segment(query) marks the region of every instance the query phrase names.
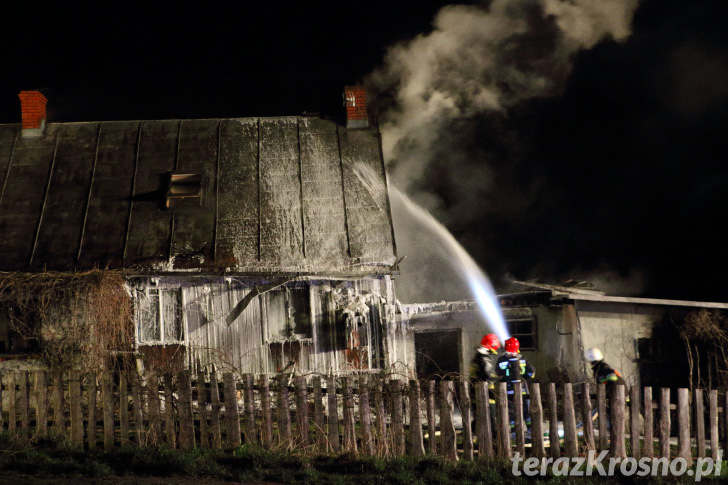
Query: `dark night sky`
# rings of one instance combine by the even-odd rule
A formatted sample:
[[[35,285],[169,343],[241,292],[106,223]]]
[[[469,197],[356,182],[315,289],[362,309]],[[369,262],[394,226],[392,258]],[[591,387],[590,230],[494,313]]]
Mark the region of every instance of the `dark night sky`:
[[[572,0],[573,12],[558,0],[498,0],[481,2],[344,2],[327,7],[309,3],[221,6],[201,3],[191,7],[122,3],[87,6],[18,6],[3,18],[3,67],[0,79],[0,123],[19,122],[18,91],[39,88],[49,99],[49,121],[70,121],[295,115],[307,111],[340,116],[342,86],[365,81],[382,128],[391,181],[425,206],[452,231],[500,289],[507,277],[559,283],[571,278],[590,280],[611,294],[728,302],[728,264],[722,227],[725,220],[728,156],[728,3],[723,0]],[[409,256],[402,265],[402,279],[427,267],[442,279],[437,261],[419,259],[406,220],[395,219],[400,254]],[[431,281],[402,298],[421,301],[458,298],[459,285],[434,285]],[[626,11],[621,24],[615,12],[625,5],[637,6]]]

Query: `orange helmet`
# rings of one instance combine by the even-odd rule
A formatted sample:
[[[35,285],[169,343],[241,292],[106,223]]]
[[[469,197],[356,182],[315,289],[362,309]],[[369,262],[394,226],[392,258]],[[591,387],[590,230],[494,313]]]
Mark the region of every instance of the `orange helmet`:
[[[514,354],[519,352],[520,344],[518,340],[514,337],[511,337],[505,341],[505,350],[506,352]]]
[[[500,347],[500,343],[497,336],[492,333],[484,336],[481,341],[480,345],[490,350],[497,351]]]

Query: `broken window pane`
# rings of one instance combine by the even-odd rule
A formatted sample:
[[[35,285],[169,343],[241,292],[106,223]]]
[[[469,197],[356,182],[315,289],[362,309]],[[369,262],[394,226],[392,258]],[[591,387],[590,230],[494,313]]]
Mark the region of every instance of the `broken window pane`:
[[[272,340],[284,339],[288,337],[288,331],[286,303],[286,291],[283,290],[269,292],[268,326],[269,328],[269,338]]]
[[[310,300],[308,288],[293,288],[290,290],[291,310],[294,325],[293,332],[298,338],[312,338],[312,330],[310,314]]]
[[[161,337],[159,315],[159,290],[155,289],[150,289],[146,292],[139,292],[138,307],[139,337],[140,341],[144,342],[155,341],[159,341]]]
[[[162,291],[163,312],[162,317],[164,324],[164,342],[170,342],[183,340],[182,321],[181,289],[168,289]]]

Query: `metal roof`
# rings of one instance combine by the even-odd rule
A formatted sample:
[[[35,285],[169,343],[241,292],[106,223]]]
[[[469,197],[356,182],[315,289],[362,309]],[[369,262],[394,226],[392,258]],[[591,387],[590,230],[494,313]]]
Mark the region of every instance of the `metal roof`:
[[[49,123],[43,137],[22,137],[20,125],[0,125],[0,271],[81,270],[96,267],[144,271],[227,271],[239,273],[343,274],[351,276],[390,272],[396,258],[394,238],[379,133],[374,129],[347,129],[332,121],[307,117]]]
[[[649,305],[677,306],[703,308],[724,309],[728,309],[728,303],[661,299],[636,297],[608,296],[604,292],[597,290],[588,290],[568,287],[560,285],[555,285],[533,282],[513,281],[513,283],[531,288],[537,289],[527,293],[550,291],[553,297],[560,297],[575,300],[595,302],[622,303]],[[513,297],[519,294],[515,293],[507,296]]]

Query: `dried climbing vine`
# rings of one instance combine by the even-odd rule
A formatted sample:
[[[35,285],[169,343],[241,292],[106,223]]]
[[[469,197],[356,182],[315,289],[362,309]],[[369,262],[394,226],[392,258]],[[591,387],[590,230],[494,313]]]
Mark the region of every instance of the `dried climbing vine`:
[[[676,326],[685,346],[689,368],[691,388],[719,388],[723,390],[728,389],[728,317],[716,310],[700,309],[689,313],[681,323]]]
[[[123,367],[130,364],[117,357],[133,350],[134,336],[131,308],[131,299],[125,288],[123,275],[117,271],[92,270],[81,273],[52,272],[30,273],[0,272],[0,305],[9,311],[11,329],[27,340],[37,342],[42,361],[52,370],[63,371],[73,368],[88,370]]]

